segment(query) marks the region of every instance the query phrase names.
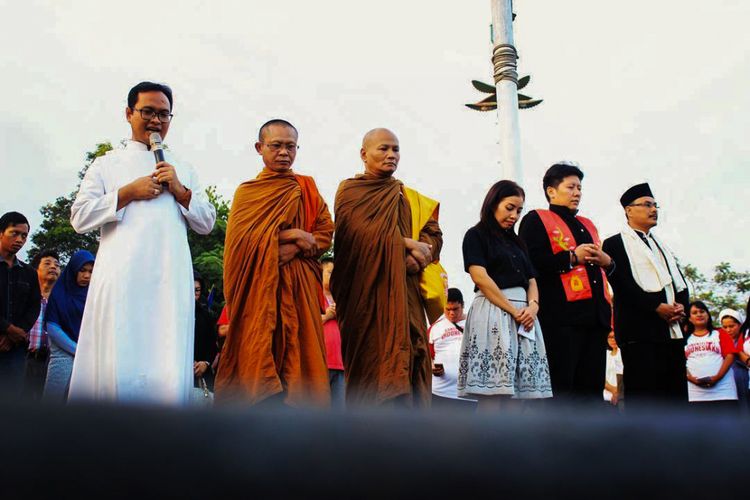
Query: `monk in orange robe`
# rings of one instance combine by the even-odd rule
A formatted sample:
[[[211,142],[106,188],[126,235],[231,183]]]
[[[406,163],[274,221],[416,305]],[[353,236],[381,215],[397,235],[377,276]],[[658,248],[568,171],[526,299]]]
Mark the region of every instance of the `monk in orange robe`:
[[[424,304],[420,289],[420,276],[423,269],[438,258],[442,244],[442,234],[436,220],[430,219],[420,231],[418,240],[412,239],[412,222],[409,202],[402,183],[393,177],[400,158],[398,138],[388,129],[375,129],[365,135],[360,153],[365,167],[365,173],[343,181],[340,185],[335,199],[336,235],[334,244],[335,266],[330,280],[342,340],[346,385],[347,406],[370,406],[375,405],[417,407],[428,407],[431,399],[431,369]]]
[[[282,120],[272,120],[262,127],[255,148],[263,158],[264,168],[256,179],[241,184],[235,193],[226,232],[224,272],[224,289],[229,319],[229,328],[221,355],[215,385],[217,401],[242,401],[255,404],[273,397],[290,406],[327,406],[331,403],[321,315],[322,285],[317,258],[330,247],[334,227],[329,211],[312,178],[293,173],[291,169],[297,150],[298,131],[289,123]]]

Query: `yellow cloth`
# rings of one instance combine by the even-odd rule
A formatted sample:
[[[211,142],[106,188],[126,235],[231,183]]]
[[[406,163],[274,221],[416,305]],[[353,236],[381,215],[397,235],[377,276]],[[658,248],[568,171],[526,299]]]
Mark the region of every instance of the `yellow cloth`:
[[[420,283],[421,293],[425,302],[425,309],[430,323],[433,323],[443,314],[447,299],[448,279],[447,273],[438,260],[427,266],[422,273]],[[412,239],[419,240],[420,232],[431,218],[437,221],[439,213],[439,202],[428,197],[404,185],[403,189],[410,204],[412,227]]]

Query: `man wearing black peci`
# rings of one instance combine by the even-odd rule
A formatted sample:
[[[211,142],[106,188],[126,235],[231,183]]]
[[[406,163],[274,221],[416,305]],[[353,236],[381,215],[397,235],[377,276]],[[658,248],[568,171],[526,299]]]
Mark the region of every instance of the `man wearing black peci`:
[[[595,225],[588,219],[577,215],[581,196],[581,184],[584,174],[577,166],[565,163],[556,163],[548,169],[543,179],[543,188],[549,204],[549,210],[533,210],[520,222],[519,235],[527,246],[529,255],[537,273],[540,302],[539,319],[541,324],[549,362],[553,396],[556,401],[600,403],[606,364],[606,341],[611,325],[611,306],[604,272],[614,267],[613,261],[601,248],[601,242]]]
[[[671,251],[651,230],[657,225],[659,208],[647,182],[629,188],[620,199],[627,221],[621,232],[604,240],[604,249],[618,264],[609,277],[614,291],[614,328],[617,341],[622,353],[626,402],[630,408],[634,404],[653,401],[680,403],[687,401],[687,389],[684,347],[685,343],[679,322],[684,318],[689,302],[687,286]]]

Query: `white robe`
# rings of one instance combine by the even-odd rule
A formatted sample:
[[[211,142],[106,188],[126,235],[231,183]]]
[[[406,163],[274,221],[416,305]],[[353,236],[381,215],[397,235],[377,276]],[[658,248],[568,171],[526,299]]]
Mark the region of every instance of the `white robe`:
[[[71,211],[71,224],[78,234],[101,228],[101,238],[82,321],[69,391],[69,400],[113,400],[143,403],[181,404],[187,401],[193,380],[194,292],[192,261],[187,239],[187,226],[201,234],[208,234],[212,229],[216,216],[214,207],[207,199],[192,168],[175,160],[169,151],[165,151],[166,160],[175,167],[180,182],[193,191],[188,210],[180,206],[168,191],[153,200],[135,201],[117,211],[117,193],[119,188],[154,171],[155,157],[141,142],[127,141],[125,147],[111,151],[96,160],[87,171]]]

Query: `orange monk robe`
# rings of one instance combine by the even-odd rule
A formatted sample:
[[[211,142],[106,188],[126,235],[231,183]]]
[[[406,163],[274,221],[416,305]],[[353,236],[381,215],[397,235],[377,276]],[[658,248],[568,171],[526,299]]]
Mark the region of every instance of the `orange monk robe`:
[[[420,291],[420,275],[407,275],[405,262],[406,252],[404,239],[412,236],[410,207],[401,182],[393,178],[381,179],[365,174],[343,181],[340,185],[335,200],[336,236],[334,244],[335,264],[331,280],[332,293],[336,303],[337,318],[342,338],[347,404],[355,406],[378,405],[391,402],[419,407],[429,406],[431,399],[431,369],[424,304]],[[437,221],[431,218],[420,233],[419,240],[433,245],[433,261],[438,259],[442,243],[442,235]]]
[[[326,204],[319,193],[312,178],[296,175],[291,172],[277,173],[265,168],[256,179],[241,184],[235,193],[228,223],[225,242],[224,289],[230,323],[220,360],[215,386],[217,400],[242,400],[254,404],[281,392],[285,392],[284,403],[293,406],[307,405],[326,406],[331,402],[321,316],[321,276],[316,257],[306,258],[300,255],[284,266],[279,266],[279,232],[285,229],[298,228],[314,234],[320,254],[330,247],[334,226]]]

